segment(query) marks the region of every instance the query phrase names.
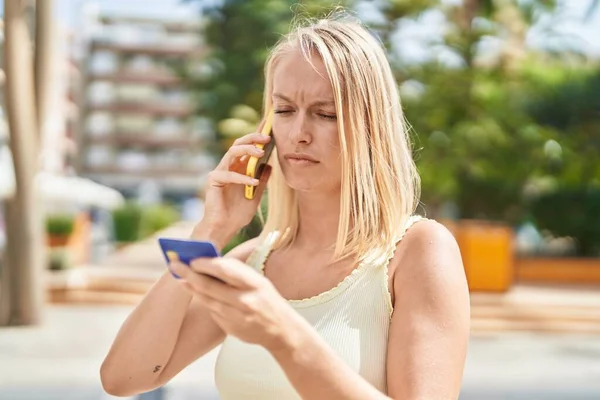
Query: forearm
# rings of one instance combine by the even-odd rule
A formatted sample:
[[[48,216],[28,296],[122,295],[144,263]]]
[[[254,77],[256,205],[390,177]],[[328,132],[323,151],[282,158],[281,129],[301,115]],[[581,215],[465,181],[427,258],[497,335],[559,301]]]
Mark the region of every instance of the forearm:
[[[223,334],[204,309],[194,309],[191,294],[187,291],[171,276],[170,271],[166,273],[156,282],[140,303],[129,316],[121,327],[109,352],[101,367],[101,379],[106,390],[123,395],[136,394],[153,388],[174,375],[184,366],[218,343]],[[229,235],[228,231],[216,230],[201,223],[196,226],[191,234],[191,239],[212,241],[220,251]],[[194,314],[191,321],[186,324],[186,317],[190,312]]]
[[[111,348],[101,368],[102,381],[105,386],[123,388],[144,388],[152,383],[159,375],[160,370],[166,365],[175,347],[180,330],[192,297],[171,277],[169,273],[165,273],[154,285],[135,309],[129,316],[121,327]]]
[[[328,345],[303,319],[298,322],[283,341],[269,350],[286,374],[293,386],[303,399],[378,400],[389,399],[353,370],[342,360],[338,357]]]

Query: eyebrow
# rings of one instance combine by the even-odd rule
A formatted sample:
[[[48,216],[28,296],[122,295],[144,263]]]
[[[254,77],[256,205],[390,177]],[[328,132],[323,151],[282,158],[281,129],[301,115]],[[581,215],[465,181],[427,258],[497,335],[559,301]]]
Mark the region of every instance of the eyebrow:
[[[319,100],[312,103],[312,106],[335,106],[335,101],[333,100]],[[278,93],[273,93],[273,97],[278,98],[287,102],[292,103],[294,102],[289,98],[282,94]]]

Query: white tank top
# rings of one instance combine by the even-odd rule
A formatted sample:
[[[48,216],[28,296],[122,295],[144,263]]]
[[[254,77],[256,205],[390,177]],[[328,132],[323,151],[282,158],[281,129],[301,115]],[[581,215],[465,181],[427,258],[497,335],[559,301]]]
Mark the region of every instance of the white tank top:
[[[386,357],[389,326],[393,309],[388,284],[388,266],[398,242],[404,234],[396,242],[391,244],[388,252],[378,260],[362,263],[334,288],[310,298],[299,300],[288,300],[291,306],[308,321],[328,344],[350,367],[383,393],[387,393],[386,374]],[[227,336],[222,345],[217,360],[215,372],[215,381],[221,399],[226,400],[250,399],[273,400],[301,399],[274,358],[262,346],[245,343],[232,336]],[[261,273],[272,246],[278,234],[274,231],[256,248],[246,262]],[[409,219],[404,232],[416,221],[420,220],[421,216],[414,216]]]

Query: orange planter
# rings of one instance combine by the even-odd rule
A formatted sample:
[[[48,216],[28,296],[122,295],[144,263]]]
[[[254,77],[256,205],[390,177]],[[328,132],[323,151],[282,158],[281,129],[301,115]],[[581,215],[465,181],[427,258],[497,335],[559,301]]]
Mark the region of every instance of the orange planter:
[[[534,284],[563,284],[586,285],[600,285],[600,258],[557,258],[528,257],[516,259],[516,278],[518,282]]]
[[[59,247],[63,247],[67,246],[69,240],[69,236],[53,235],[47,235],[46,238],[46,242],[48,247],[53,248]]]
[[[513,233],[510,227],[491,223],[484,221],[476,221],[466,220],[460,222],[452,229],[455,235],[461,251],[462,256],[470,291],[492,291],[499,292],[508,291],[514,280],[514,272]]]
[[[46,240],[47,246],[51,248],[62,247],[66,248],[69,252],[74,263],[77,265],[86,263],[89,259],[89,252],[91,229],[91,223],[89,215],[85,212],[80,212],[75,219],[73,232],[68,236],[47,235]]]

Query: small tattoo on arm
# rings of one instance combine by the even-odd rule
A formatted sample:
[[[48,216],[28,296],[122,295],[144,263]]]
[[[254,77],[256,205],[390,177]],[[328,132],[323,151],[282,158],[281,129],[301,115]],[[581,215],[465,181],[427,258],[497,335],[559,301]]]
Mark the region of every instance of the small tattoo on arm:
[[[155,373],[159,371],[161,370],[159,369],[163,368],[159,365],[155,366],[155,367],[153,372]]]

